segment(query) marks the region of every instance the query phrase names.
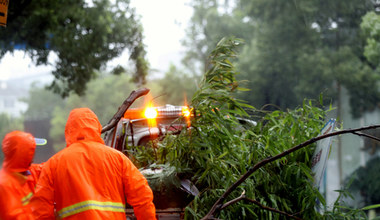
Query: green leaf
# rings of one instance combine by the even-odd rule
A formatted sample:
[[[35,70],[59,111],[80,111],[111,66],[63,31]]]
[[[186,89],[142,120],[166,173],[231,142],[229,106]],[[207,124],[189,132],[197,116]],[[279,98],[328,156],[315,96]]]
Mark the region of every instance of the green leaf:
[[[375,209],[380,207],[380,204],[375,204],[377,205],[373,205],[367,206],[362,208],[361,210],[366,210]]]

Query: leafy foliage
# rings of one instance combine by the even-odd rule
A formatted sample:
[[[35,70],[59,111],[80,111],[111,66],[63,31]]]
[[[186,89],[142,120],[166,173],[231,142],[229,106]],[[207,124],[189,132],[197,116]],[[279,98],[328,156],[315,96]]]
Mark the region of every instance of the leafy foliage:
[[[378,67],[380,58],[379,50],[380,44],[380,30],[377,24],[380,22],[380,16],[378,15],[374,12],[368,12],[363,18],[363,20],[361,24],[361,28],[363,31],[366,38],[366,44],[364,52],[364,54],[367,59],[373,66]]]
[[[340,190],[336,190],[340,193],[334,204],[332,210],[327,210],[324,214],[324,219],[332,220],[337,219],[345,220],[358,219],[368,219],[366,214],[365,211],[369,209],[376,208],[373,206],[368,206],[361,209],[358,209],[350,207],[344,200],[344,198],[353,198],[353,197],[350,193],[347,188]]]
[[[111,1],[107,0],[79,1],[23,1],[10,1],[8,15],[8,27],[0,29],[0,59],[7,51],[12,52],[16,49],[21,48],[31,57],[37,65],[48,64],[48,57],[50,52],[54,52],[58,56],[53,73],[55,79],[49,88],[65,97],[72,91],[83,96],[88,81],[96,77],[95,70],[99,70],[110,60],[119,56],[126,48],[131,53],[130,58],[134,61],[136,69],[134,76],[136,82],[144,83],[148,65],[145,59],[145,51],[142,41],[142,29],[133,9],[129,4],[129,0]]]
[[[219,196],[254,164],[266,157],[276,155],[288,149],[313,137],[317,136],[324,123],[325,117],[325,111],[315,106],[313,101],[305,101],[303,105],[293,110],[266,112],[260,111],[238,99],[234,97],[235,92],[245,90],[239,87],[235,77],[236,73],[233,61],[236,57],[236,47],[241,44],[241,40],[227,38],[220,41],[210,56],[211,67],[204,76],[199,88],[193,97],[191,104],[195,110],[196,117],[192,123],[192,129],[184,130],[179,136],[168,136],[154,148],[145,148],[135,149],[134,159],[143,167],[153,163],[152,167],[162,164],[168,164],[176,169],[178,174],[192,180],[201,192],[186,208],[186,219],[198,219],[205,215]],[[320,194],[312,185],[312,176],[310,168],[310,158],[314,149],[314,145],[295,152],[284,158],[262,168],[245,181],[228,199],[237,198],[243,191],[248,198],[254,199],[265,205],[307,219],[314,219],[323,216],[314,210],[316,198],[324,202]],[[225,219],[278,219],[282,217],[277,214],[264,210],[252,204],[240,202],[224,209],[218,217]],[[251,118],[257,120],[257,126],[247,128],[243,128],[239,122],[238,117]]]

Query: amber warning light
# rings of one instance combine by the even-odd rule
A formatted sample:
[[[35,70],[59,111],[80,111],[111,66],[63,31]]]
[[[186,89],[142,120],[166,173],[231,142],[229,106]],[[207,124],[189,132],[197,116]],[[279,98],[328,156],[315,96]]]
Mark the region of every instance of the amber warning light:
[[[185,117],[190,117],[191,112],[190,111],[188,107],[183,107],[182,110],[182,115]]]
[[[190,127],[191,123],[190,118],[191,114],[191,110],[187,107],[183,107],[182,110],[182,114],[185,118],[187,126],[188,127]]]
[[[148,119],[152,119],[156,118],[158,114],[157,109],[156,109],[153,107],[147,107],[144,112],[144,116]]]

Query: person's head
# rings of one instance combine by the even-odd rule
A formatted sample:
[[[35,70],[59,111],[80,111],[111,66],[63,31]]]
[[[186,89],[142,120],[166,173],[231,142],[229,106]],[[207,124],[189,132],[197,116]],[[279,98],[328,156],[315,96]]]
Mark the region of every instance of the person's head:
[[[25,132],[19,131],[14,131],[5,135],[2,144],[2,150],[4,154],[3,169],[7,170],[11,172],[23,172],[28,170],[33,160],[35,152],[36,144],[34,137],[30,134]]]
[[[88,108],[76,108],[71,111],[68,118],[65,128],[65,136],[67,147],[74,143],[82,140],[89,141],[94,141],[104,143],[103,139],[101,137],[101,131],[102,127],[97,117],[93,111]]]

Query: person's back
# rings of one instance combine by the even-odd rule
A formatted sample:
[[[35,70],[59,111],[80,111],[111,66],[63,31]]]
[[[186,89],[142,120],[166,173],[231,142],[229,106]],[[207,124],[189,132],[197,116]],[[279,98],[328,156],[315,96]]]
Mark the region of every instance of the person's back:
[[[155,209],[153,203],[153,194],[144,177],[124,154],[106,146],[100,136],[101,126],[95,114],[90,110],[86,108],[81,109],[75,109],[71,112],[66,125],[65,134],[67,147],[55,155],[45,163],[37,187],[35,196],[32,200],[33,211],[37,219],[48,219],[54,216],[54,208],[57,212],[57,215],[61,218],[74,219],[125,219],[125,205],[127,201],[134,209],[137,219],[155,219]]]

